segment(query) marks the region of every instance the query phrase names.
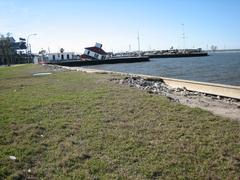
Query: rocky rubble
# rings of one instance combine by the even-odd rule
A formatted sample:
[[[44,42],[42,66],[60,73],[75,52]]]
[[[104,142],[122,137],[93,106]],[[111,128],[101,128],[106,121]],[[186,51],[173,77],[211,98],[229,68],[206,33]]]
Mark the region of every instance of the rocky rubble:
[[[141,90],[144,90],[150,93],[159,94],[167,96],[170,100],[177,102],[179,102],[179,98],[182,97],[186,97],[190,99],[192,99],[194,97],[204,97],[209,98],[213,100],[219,100],[227,102],[240,102],[236,99],[229,98],[213,95],[207,94],[199,92],[190,91],[185,88],[173,88],[169,86],[162,81],[161,80],[157,81],[153,80],[146,80],[141,77],[137,76],[128,76],[130,77],[126,77],[123,79],[110,79],[113,81],[120,84],[124,84],[129,86],[131,87],[135,87]]]
[[[179,102],[179,101],[176,97],[172,96],[172,92],[175,90],[171,88],[163,82],[161,81],[154,81],[146,80],[140,77],[132,76],[122,79],[112,79],[112,81],[116,82],[116,83],[129,85],[131,87],[135,87],[141,90],[147,91],[149,93],[160,94],[164,95],[170,99],[172,101]],[[180,91],[180,89],[177,90]]]
[[[61,72],[70,71],[70,70],[63,66],[59,66],[53,65],[43,64],[43,68],[44,67],[48,70],[54,72]]]

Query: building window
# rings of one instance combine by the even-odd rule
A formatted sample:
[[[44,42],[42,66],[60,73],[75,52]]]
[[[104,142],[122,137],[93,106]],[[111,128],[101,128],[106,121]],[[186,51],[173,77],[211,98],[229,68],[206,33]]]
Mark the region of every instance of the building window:
[[[88,56],[90,53],[90,51],[88,51],[87,54]]]
[[[62,53],[61,58],[63,61],[64,59],[64,55]]]
[[[69,54],[67,54],[67,59],[70,59]]]
[[[55,60],[55,55],[54,56],[53,54],[52,59]]]
[[[95,52],[94,57],[97,59],[99,55],[96,53]]]

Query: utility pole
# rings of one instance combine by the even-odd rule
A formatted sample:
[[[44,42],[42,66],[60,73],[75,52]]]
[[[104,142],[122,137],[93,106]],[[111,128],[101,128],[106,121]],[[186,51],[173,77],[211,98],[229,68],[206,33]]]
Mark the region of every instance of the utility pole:
[[[129,52],[131,52],[131,44],[129,44]]]
[[[186,40],[185,31],[185,27],[183,26],[185,26],[183,22],[182,27],[182,32],[183,46],[184,51],[185,49],[185,38]]]
[[[149,45],[149,51],[153,50],[151,49],[151,45]]]
[[[137,36],[138,42],[138,52],[139,56],[141,56],[140,51],[140,42],[139,31],[138,33],[138,38]]]

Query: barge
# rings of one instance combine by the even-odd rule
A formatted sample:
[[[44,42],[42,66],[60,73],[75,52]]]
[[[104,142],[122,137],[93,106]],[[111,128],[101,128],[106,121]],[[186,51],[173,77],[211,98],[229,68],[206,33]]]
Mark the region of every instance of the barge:
[[[87,66],[94,65],[109,64],[126,63],[146,62],[149,61],[149,57],[148,56],[145,56],[141,57],[125,57],[111,58],[103,60],[78,60],[58,61],[54,61],[48,62],[48,64],[52,64],[64,66],[71,66],[69,67],[78,66]]]

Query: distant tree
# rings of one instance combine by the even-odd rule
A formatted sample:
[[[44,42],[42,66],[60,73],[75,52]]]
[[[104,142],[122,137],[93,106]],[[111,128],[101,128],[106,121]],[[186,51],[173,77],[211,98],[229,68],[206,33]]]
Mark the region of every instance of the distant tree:
[[[0,55],[2,60],[3,58],[3,64],[7,64],[9,66],[11,65],[12,57],[13,52],[12,51],[10,37],[10,33],[7,33],[7,36],[1,35],[0,38]]]
[[[43,49],[42,48],[39,52],[39,54],[41,57],[42,64],[46,59],[47,51]]]
[[[47,51],[42,49],[42,50],[39,51],[39,54],[42,55],[46,55]]]
[[[64,51],[63,47],[62,49],[61,47],[60,52],[63,53]]]

